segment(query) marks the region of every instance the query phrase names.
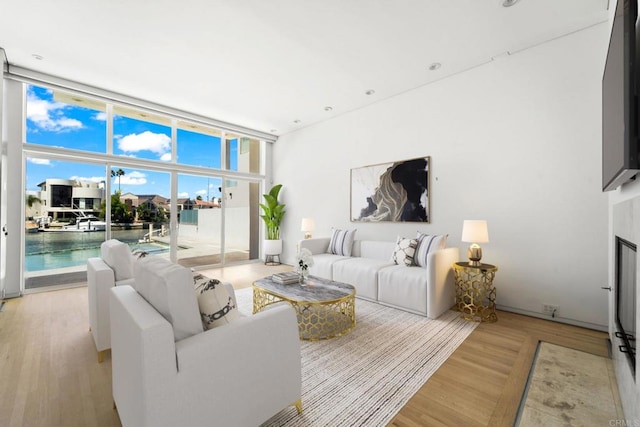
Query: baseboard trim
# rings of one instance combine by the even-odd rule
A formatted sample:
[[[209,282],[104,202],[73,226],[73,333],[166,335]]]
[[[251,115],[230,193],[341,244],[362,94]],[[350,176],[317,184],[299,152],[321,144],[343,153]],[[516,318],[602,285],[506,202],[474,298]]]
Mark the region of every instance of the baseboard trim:
[[[553,317],[536,312],[521,309],[507,306],[496,305],[496,308],[499,310],[525,315],[538,318],[571,325],[604,332],[608,332],[608,325],[603,325],[587,322],[566,318],[555,316],[557,317]]]

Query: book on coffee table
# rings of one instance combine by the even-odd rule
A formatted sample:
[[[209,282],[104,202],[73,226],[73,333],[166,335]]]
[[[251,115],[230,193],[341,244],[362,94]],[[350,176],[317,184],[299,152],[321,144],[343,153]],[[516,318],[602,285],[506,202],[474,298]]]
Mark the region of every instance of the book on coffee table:
[[[273,282],[281,284],[293,284],[299,282],[299,274],[293,270],[289,272],[285,272],[273,274],[272,277]]]

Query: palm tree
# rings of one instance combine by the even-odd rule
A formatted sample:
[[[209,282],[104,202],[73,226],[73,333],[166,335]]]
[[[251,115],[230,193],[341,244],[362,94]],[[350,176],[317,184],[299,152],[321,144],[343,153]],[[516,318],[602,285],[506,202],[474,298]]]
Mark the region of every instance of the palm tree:
[[[121,176],[123,176],[125,175],[125,171],[123,169],[119,168],[117,171],[111,170],[111,177],[117,177],[118,179],[118,190],[119,194],[121,192],[120,183]]]
[[[26,203],[27,207],[31,208],[34,204],[39,203],[43,202],[42,201],[40,198],[34,195],[30,194],[28,194],[26,199]]]

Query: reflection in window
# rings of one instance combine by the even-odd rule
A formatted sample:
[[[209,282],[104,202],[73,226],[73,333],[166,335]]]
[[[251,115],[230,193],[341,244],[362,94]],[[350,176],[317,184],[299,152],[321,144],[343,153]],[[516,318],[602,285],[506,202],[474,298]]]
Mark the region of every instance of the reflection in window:
[[[27,85],[26,143],[60,147],[69,149],[89,151],[102,153],[106,152],[106,105],[101,102],[77,95],[32,85]]]

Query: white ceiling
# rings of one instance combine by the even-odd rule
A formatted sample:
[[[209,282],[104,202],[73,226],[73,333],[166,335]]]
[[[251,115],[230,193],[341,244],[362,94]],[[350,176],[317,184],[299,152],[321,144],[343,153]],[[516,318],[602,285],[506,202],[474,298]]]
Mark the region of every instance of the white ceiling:
[[[158,0],[58,0],[52,1],[0,0],[0,47],[4,48],[10,64],[38,71],[273,134],[281,135],[424,85],[489,61],[506,52],[515,52],[608,20],[607,0],[520,0],[511,7],[502,7],[503,0]],[[437,61],[443,65],[431,72],[429,66]],[[376,90],[372,96],[364,94],[369,89]]]

